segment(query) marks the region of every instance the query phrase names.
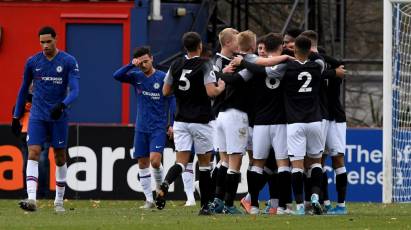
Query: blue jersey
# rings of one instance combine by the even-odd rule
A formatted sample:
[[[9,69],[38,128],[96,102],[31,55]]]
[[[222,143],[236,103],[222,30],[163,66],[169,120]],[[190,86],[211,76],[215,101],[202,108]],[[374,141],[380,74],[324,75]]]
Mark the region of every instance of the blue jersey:
[[[30,84],[33,83],[33,91],[32,106],[30,115],[30,119],[47,121],[51,121],[50,113],[53,107],[60,103],[63,103],[67,106],[71,104],[78,95],[78,79],[80,78],[78,64],[74,57],[60,50],[52,60],[48,60],[44,54],[40,52],[28,59],[25,66],[23,82],[22,86],[21,86],[14,113],[14,117],[21,117],[24,107],[24,103]],[[67,120],[67,111],[65,110],[64,114],[61,116],[60,120]],[[68,93],[68,88],[70,88],[70,93]]]
[[[157,70],[149,77],[148,77],[141,71],[134,69],[134,65],[129,64],[116,71],[113,75],[116,80],[133,85],[137,96],[137,105],[136,128],[139,132],[151,132],[157,130],[165,130],[169,121],[169,117],[174,117],[169,114],[171,97],[165,97],[162,92],[164,82],[165,74],[164,72]]]

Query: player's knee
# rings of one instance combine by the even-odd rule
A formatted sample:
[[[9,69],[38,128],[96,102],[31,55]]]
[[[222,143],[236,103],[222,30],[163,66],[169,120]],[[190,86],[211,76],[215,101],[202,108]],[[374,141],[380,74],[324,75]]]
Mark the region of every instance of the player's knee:
[[[41,146],[35,145],[31,145],[33,146],[29,146],[28,150],[29,150],[28,158],[29,160],[33,160],[38,161],[40,157],[41,151]]]
[[[161,159],[151,159],[150,162],[152,167],[155,168],[159,168],[161,164]]]
[[[342,155],[336,155],[338,156],[334,156],[332,159],[332,165],[333,169],[335,169],[340,168],[345,166],[344,160],[344,156]]]

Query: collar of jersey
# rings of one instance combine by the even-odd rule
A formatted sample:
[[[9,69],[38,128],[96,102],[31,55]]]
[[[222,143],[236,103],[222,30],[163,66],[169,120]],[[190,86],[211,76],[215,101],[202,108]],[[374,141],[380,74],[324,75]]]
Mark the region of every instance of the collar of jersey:
[[[188,55],[185,55],[186,60],[187,59],[191,59],[198,58],[201,56],[195,56],[191,58],[188,57]]]
[[[224,55],[220,53],[217,53],[215,54],[227,60],[231,61],[231,59]]]

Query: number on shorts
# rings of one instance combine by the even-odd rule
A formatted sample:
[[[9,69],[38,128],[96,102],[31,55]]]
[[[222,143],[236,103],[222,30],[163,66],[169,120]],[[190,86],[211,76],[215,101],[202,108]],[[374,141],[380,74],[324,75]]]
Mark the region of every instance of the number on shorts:
[[[189,90],[190,86],[190,82],[188,78],[185,77],[185,75],[190,73],[193,71],[191,70],[184,69],[183,68],[182,73],[179,80],[180,82],[184,82],[183,85],[179,84],[179,89],[183,91],[185,91]]]
[[[308,87],[308,86],[310,83],[312,79],[312,77],[310,73],[308,72],[301,72],[298,76],[298,80],[303,80],[303,77],[307,77],[306,78],[304,83],[298,91],[299,92],[305,93],[306,92],[310,92],[312,91],[312,87]]]

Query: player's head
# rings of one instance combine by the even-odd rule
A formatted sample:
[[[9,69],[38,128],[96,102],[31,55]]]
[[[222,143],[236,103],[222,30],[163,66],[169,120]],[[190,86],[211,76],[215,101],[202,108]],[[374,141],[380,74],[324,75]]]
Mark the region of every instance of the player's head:
[[[284,45],[283,46],[284,49],[288,49],[292,51],[294,50],[294,44],[296,37],[300,35],[302,31],[299,29],[294,28],[292,29],[287,30],[285,34],[284,33],[283,41]]]
[[[317,48],[318,40],[318,36],[317,32],[316,32],[312,30],[307,30],[300,34],[304,36],[305,36],[311,40],[311,45],[313,48]]]
[[[295,40],[295,54],[297,58],[297,56],[304,57],[308,57],[311,51],[311,41],[308,37],[301,35],[299,35]]]
[[[227,49],[227,51],[232,52],[237,52],[238,50],[237,36],[239,32],[235,29],[231,28],[224,28],[219,34],[219,41],[222,48],[223,49]]]
[[[48,56],[54,55],[54,54],[56,50],[56,34],[55,29],[49,26],[44,26],[46,27],[43,27],[39,30],[38,35],[40,40],[40,44],[45,55]]]
[[[152,71],[153,65],[153,57],[151,53],[150,48],[146,46],[142,46],[144,47],[139,47],[134,50],[134,52],[133,57],[138,59],[139,61],[138,67],[140,68],[143,73],[149,73]]]
[[[239,49],[241,52],[250,53],[255,53],[256,47],[256,34],[250,30],[245,30],[247,31],[240,32],[237,37],[238,37],[238,43]]]
[[[276,53],[281,54],[282,50],[283,50],[282,46],[283,42],[283,38],[281,34],[277,33],[270,33],[266,35],[264,40],[265,48],[267,53],[270,54]]]
[[[263,57],[267,57],[267,55],[265,43],[265,36],[262,37],[257,40],[257,52],[258,56]]]
[[[195,32],[188,32],[183,35],[183,40],[182,38],[183,45],[186,51],[190,53],[191,52],[198,52],[198,55],[200,55],[202,51],[202,42],[201,38],[199,34]]]

